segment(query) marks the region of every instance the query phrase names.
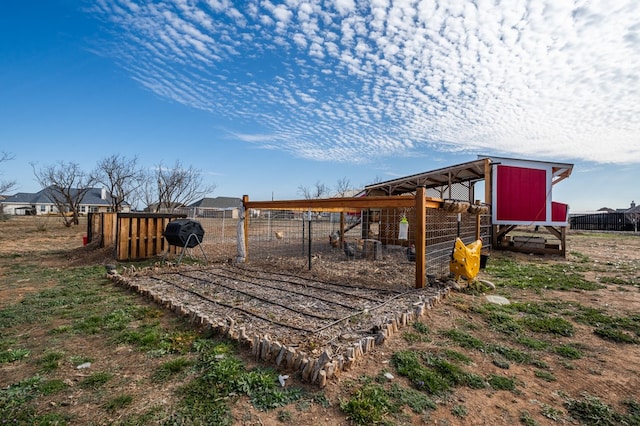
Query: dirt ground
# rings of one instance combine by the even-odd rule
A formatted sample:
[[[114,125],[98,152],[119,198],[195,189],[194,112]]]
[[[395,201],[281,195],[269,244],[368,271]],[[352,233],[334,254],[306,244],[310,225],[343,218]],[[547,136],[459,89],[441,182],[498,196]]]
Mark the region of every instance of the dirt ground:
[[[513,363],[507,371],[495,367],[490,356],[478,351],[467,352],[473,361],[469,370],[480,375],[501,374],[516,378],[519,384],[517,393],[484,389],[457,388],[429,417],[430,424],[451,425],[519,424],[522,412],[530,412],[539,424],[570,424],[565,415],[555,422],[539,415],[543,407],[554,407],[561,410],[565,396],[577,398],[586,393],[599,397],[620,412],[625,412],[622,402],[630,398],[640,399],[640,350],[638,346],[613,343],[598,338],[589,327],[575,323],[576,333],[572,338],[561,342],[579,342],[586,355],[581,359],[571,361],[572,368],[561,368],[557,359],[548,354],[543,360],[551,366],[555,381],[547,382],[534,376],[534,367]],[[39,261],[44,265],[62,268],[77,265],[105,264],[113,261],[110,251],[81,246],[86,227],[63,228],[57,218],[41,218],[25,217],[0,223],[0,253],[3,257],[28,254],[30,261]],[[584,277],[597,282],[603,277],[630,276],[640,279],[640,235],[614,236],[583,235],[569,232],[567,259],[494,252],[491,256],[512,256],[523,262],[583,263],[586,256],[590,270]],[[351,382],[364,375],[374,376],[384,369],[392,370],[389,364],[393,352],[405,349],[425,351],[436,349],[441,343],[434,340],[427,343],[408,343],[398,334],[366,356],[352,369],[331,380],[324,391],[334,406],[325,408],[315,405],[304,413],[291,408],[291,424],[308,425],[349,425],[348,419],[337,408],[338,401],[348,398]],[[585,306],[606,310],[611,315],[638,315],[640,311],[640,287],[607,284],[605,288],[594,291],[547,291],[542,294],[525,290],[514,293],[515,301],[559,300],[577,302]],[[467,308],[478,303],[482,296],[455,293],[433,309],[421,321],[428,325],[435,337],[439,330],[453,329],[462,321],[475,321],[480,319]],[[104,358],[134,384],[146,362],[142,355],[122,347]],[[277,412],[258,412],[247,402],[241,402],[234,407],[237,424],[281,425]],[[9,288],[1,283],[4,270],[0,269],[0,307],[18,301],[25,293],[42,289],[47,283],[24,282]],[[170,399],[170,389],[150,389],[146,387],[137,390],[136,400],[150,404],[153,395]],[[107,419],[92,418],[91,406],[79,404],[74,414],[87,423],[108,423]],[[485,341],[499,342],[502,338],[490,330],[481,328],[473,333]],[[3,370],[2,387],[30,372]],[[451,412],[451,406],[463,403],[469,414],[462,420]],[[74,344],[82,347],[99,346],[99,342],[78,339]],[[414,416],[412,424],[425,424],[424,416]],[[135,365],[137,369],[127,369],[127,365]],[[298,385],[293,378],[288,385]],[[398,383],[405,380],[396,376]]]

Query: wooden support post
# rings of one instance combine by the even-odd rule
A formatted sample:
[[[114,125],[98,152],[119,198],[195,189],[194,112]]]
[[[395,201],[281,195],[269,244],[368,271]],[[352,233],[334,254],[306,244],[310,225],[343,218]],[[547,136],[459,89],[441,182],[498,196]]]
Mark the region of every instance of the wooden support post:
[[[249,200],[249,195],[243,195],[244,216],[244,234],[245,256],[245,262],[247,262],[249,257],[249,244],[248,246],[249,238],[249,210],[247,207],[247,203]]]
[[[339,248],[342,249],[344,248],[344,244],[345,224],[345,215],[344,211],[341,211],[340,214],[340,225],[339,223],[340,228],[339,243]]]
[[[426,279],[426,197],[425,199],[426,189],[423,187],[418,187],[416,191],[415,208],[416,222],[415,237],[414,235],[416,256],[415,263],[416,265],[415,288],[424,288]]]

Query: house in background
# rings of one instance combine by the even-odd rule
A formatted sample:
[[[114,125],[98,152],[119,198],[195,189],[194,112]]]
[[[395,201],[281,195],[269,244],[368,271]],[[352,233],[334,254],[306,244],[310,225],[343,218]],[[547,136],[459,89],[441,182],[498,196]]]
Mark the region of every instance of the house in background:
[[[181,212],[186,213],[189,217],[216,218],[225,218],[238,219],[240,210],[243,206],[242,199],[233,197],[217,197],[215,198],[203,198],[180,210]]]
[[[18,193],[12,196],[6,197],[1,203],[5,214],[20,215],[37,215],[58,214],[60,213],[52,199],[50,188],[46,188],[36,193]],[[108,212],[112,210],[110,196],[104,188],[90,188],[88,192],[85,194],[79,207],[79,213],[84,214],[102,212]],[[124,204],[123,209],[124,213],[129,211],[129,205]]]

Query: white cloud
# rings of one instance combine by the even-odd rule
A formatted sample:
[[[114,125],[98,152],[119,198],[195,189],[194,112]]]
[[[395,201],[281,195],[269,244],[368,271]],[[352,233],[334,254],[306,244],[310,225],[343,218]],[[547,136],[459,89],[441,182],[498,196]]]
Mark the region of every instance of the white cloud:
[[[371,161],[388,155],[416,155],[426,147],[449,151],[463,151],[600,162],[639,163],[640,157],[640,1],[624,0],[614,3],[604,0],[544,0],[532,2],[516,0],[504,5],[485,0],[465,4],[455,0],[373,0],[367,5],[350,0],[291,0],[276,4],[268,0],[252,0],[241,6],[228,0],[209,0],[203,5],[182,0],[154,2],[123,0],[119,3],[100,1],[91,10],[110,22],[115,36],[109,51],[143,86],[161,96],[192,107],[258,124],[274,137],[254,141],[305,157],[336,161]]]

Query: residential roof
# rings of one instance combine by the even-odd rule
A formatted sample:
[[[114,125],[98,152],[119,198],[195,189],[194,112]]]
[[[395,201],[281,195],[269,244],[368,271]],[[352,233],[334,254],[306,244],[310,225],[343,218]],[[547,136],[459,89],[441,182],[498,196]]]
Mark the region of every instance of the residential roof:
[[[203,198],[189,205],[188,207],[210,208],[221,209],[238,208],[242,207],[243,203],[241,198],[231,197],[217,197],[215,198]]]
[[[22,192],[6,198],[3,202],[6,203],[21,203],[34,205],[37,204],[53,204],[52,197],[49,195],[52,190],[49,186],[36,193],[28,193]],[[83,196],[82,204],[91,205],[103,205],[108,206],[111,204],[109,194],[106,195],[106,199],[102,198],[102,188],[90,188],[88,192]],[[72,189],[72,195],[77,194],[78,190],[76,189]]]

